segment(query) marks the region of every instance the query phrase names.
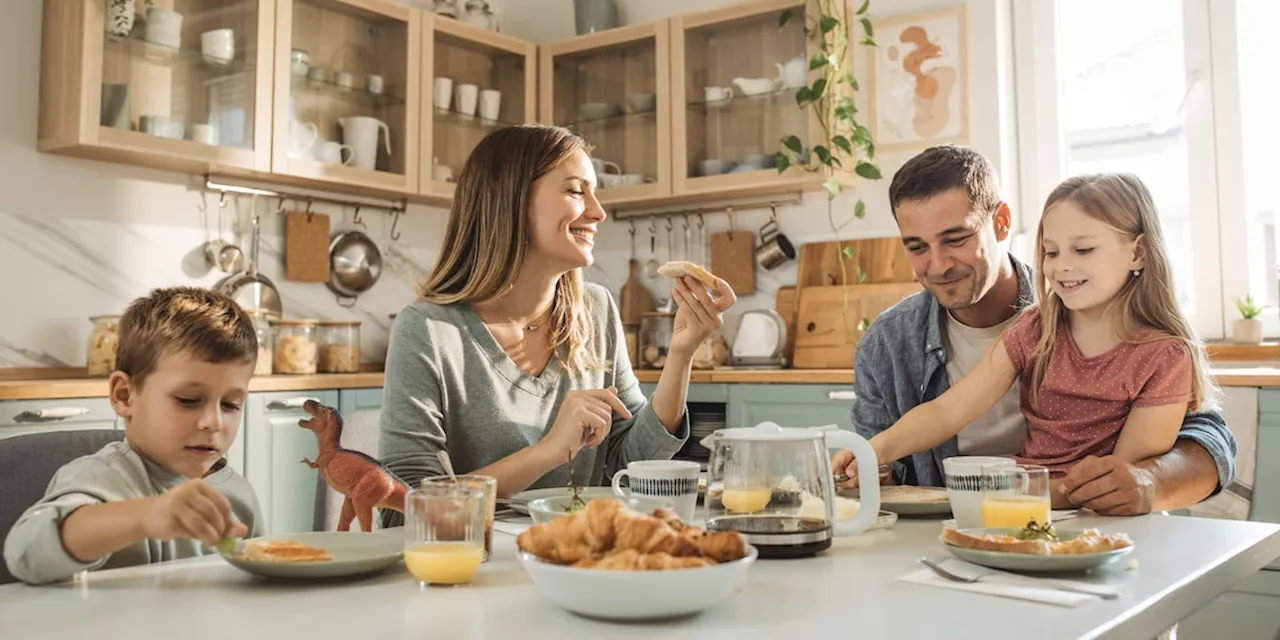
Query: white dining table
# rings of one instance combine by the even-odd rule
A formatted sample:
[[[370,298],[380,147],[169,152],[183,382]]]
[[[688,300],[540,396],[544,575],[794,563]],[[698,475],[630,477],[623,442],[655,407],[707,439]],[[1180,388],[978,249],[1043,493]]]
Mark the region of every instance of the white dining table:
[[[84,574],[70,583],[36,588],[18,584],[0,587],[0,639],[89,638],[94,640],[187,639],[243,640],[256,638],[321,640],[425,638],[572,638],[667,639],[970,638],[988,640],[1038,638],[1152,638],[1280,556],[1280,525],[1155,514],[1133,518],[1081,517],[1059,527],[1099,527],[1105,532],[1126,532],[1135,542],[1136,569],[1125,559],[1093,572],[1083,580],[1122,586],[1122,596],[1071,608],[902,582],[897,577],[920,568],[919,557],[948,555],[937,539],[941,521],[901,519],[891,528],[838,539],[830,550],[809,559],[756,561],[740,590],[723,603],[691,617],[650,623],[614,623],[584,618],[560,609],[543,599],[517,560],[514,535],[496,531],[493,558],[483,565],[471,585],[419,588],[401,563],[378,575],[350,581],[314,584],[272,583],[241,572],[216,556]],[[509,531],[520,523],[499,524]],[[392,530],[369,535],[400,535]]]

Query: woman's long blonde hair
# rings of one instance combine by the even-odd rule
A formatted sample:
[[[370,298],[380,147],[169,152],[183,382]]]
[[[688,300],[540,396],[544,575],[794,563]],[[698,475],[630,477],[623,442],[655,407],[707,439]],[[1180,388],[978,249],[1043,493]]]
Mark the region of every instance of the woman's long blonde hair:
[[[536,181],[579,151],[590,150],[583,139],[565,128],[535,124],[527,124],[503,128],[486,135],[471,153],[460,172],[442,246],[441,257],[419,291],[421,299],[439,305],[489,301],[511,290],[527,258],[529,242],[529,210]],[[593,338],[593,328],[579,269],[565,272],[558,280],[547,324],[551,348],[563,368],[574,373],[605,368],[587,347]]]
[[[1217,406],[1219,391],[1210,375],[1205,350],[1178,306],[1163,235],[1151,194],[1143,183],[1133,174],[1108,173],[1071,177],[1055,188],[1046,201],[1036,241],[1036,287],[1041,325],[1041,335],[1035,350],[1032,391],[1034,395],[1043,383],[1060,322],[1067,317],[1067,308],[1053,291],[1044,269],[1045,252],[1043,247],[1044,217],[1059,203],[1072,202],[1088,215],[1118,230],[1130,241],[1136,240],[1143,253],[1144,265],[1139,275],[1130,277],[1118,294],[1109,302],[1108,315],[1112,318],[1122,341],[1137,342],[1140,328],[1154,328],[1181,339],[1192,353],[1194,405],[1198,411]]]

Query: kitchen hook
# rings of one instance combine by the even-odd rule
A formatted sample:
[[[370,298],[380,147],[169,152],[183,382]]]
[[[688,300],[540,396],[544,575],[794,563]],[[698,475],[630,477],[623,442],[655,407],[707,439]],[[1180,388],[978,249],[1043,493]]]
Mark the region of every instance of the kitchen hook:
[[[390,236],[393,241],[399,241],[401,234],[397,229],[398,221],[403,211],[398,209],[392,211],[393,218]]]

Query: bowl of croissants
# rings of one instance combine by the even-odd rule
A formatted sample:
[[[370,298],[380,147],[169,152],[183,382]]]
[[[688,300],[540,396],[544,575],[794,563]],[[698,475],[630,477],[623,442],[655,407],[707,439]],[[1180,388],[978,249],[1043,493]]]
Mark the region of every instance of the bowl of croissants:
[[[735,531],[710,531],[683,523],[671,509],[659,508],[650,513],[638,512],[621,500],[595,499],[582,510],[531,527],[517,536],[518,558],[543,597],[566,610],[589,617],[613,620],[648,620],[691,615],[723,602],[739,588],[759,554]]]

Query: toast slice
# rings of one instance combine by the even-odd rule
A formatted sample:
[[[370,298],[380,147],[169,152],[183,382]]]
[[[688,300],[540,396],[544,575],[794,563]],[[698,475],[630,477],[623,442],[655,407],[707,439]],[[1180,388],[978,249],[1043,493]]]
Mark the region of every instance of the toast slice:
[[[323,550],[289,540],[277,541],[255,541],[247,543],[244,556],[250,561],[261,562],[288,563],[332,561],[333,557]]]
[[[715,288],[718,278],[706,269],[694,263],[686,261],[670,261],[658,268],[658,274],[674,278],[679,277],[692,277],[708,288]]]
[[[1050,543],[1044,540],[1021,540],[1012,536],[990,534],[977,536],[949,527],[945,527],[942,532],[941,539],[944,543],[959,547],[985,551],[1046,555],[1050,553]]]

